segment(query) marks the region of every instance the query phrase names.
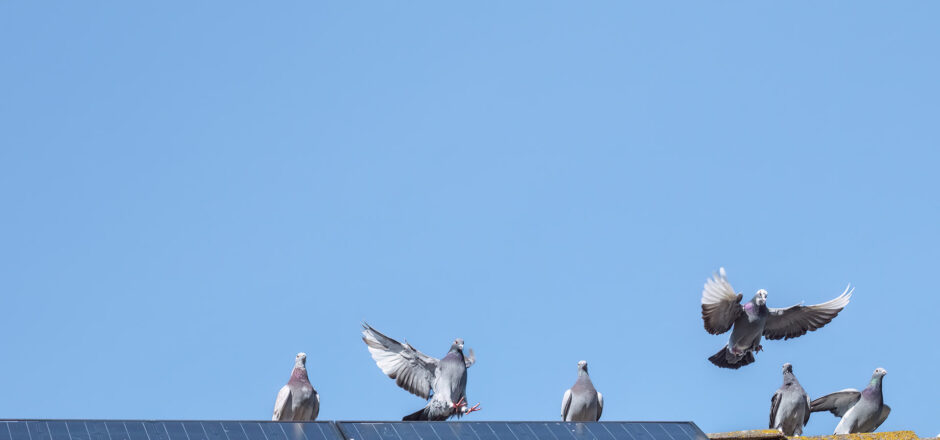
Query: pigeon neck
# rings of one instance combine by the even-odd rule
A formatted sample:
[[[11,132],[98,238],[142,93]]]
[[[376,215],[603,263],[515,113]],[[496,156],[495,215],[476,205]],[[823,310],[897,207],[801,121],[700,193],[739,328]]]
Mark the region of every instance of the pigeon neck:
[[[294,368],[291,375],[290,381],[298,381],[309,382],[306,368],[302,366]]]
[[[760,315],[760,312],[762,307],[752,300],[744,305],[743,308],[749,316],[756,316]]]
[[[797,382],[797,380],[792,372],[785,372],[783,375],[783,379],[784,385],[791,385]]]
[[[882,381],[880,377],[873,377],[869,384],[862,392],[863,397],[867,399],[871,399],[879,401],[883,400],[882,399]]]
[[[868,389],[870,389],[880,391],[882,383],[882,381],[881,377],[873,377],[870,382],[867,388]]]

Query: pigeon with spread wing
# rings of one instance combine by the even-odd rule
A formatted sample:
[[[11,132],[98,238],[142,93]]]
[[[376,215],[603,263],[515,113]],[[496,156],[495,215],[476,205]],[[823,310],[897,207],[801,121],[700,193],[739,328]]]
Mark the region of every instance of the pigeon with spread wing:
[[[724,368],[737,369],[755,361],[754,353],[762,350],[761,339],[765,338],[773,340],[795,338],[825,326],[847,305],[854,290],[848,286],[840,296],[821,304],[806,306],[799,304],[785,308],[770,308],[766,305],[767,291],[761,288],[749,302],[741,304],[744,295],[735,291],[727,280],[724,268],[720,268],[718,273],[706,281],[702,294],[701,304],[704,327],[710,334],[720,334],[732,330],[728,344],[708,359],[715,365]]]
[[[883,378],[888,373],[882,368],[878,368],[874,371],[868,386],[863,390],[847,389],[826,395],[811,402],[811,412],[828,411],[841,419],[833,434],[869,433],[875,431],[886,419],[892,410],[889,406],[884,404],[882,389]]]
[[[479,410],[479,404],[469,408],[466,399],[467,369],[475,362],[474,351],[470,348],[468,355],[464,356],[464,341],[458,338],[454,341],[448,353],[440,360],[422,353],[406,342],[399,342],[379,332],[367,324],[363,322],[362,338],[373,358],[383,373],[395,380],[397,385],[413,394],[428,400],[427,406],[413,413],[405,416],[402,420],[409,421],[443,421],[453,416],[461,416]]]

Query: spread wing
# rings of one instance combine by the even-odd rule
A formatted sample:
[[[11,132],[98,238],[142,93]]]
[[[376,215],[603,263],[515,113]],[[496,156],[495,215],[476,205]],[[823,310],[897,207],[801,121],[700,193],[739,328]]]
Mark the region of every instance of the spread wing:
[[[769,428],[773,430],[777,411],[778,411],[783,392],[778,389],[772,397],[771,400],[771,406],[769,418]]]
[[[710,334],[720,334],[729,330],[740,313],[742,309],[740,302],[743,298],[743,294],[737,294],[727,280],[724,268],[720,268],[718,273],[706,281],[702,294],[702,316],[705,328]]]
[[[285,418],[290,419],[290,414],[287,414],[291,405],[291,395],[289,386],[285,385],[280,390],[277,396],[272,419],[274,421],[279,421]]]
[[[860,399],[861,394],[858,390],[852,389],[847,389],[829,394],[814,400],[811,403],[811,412],[829,411],[837,417],[841,417]]]
[[[567,414],[569,410],[572,398],[572,393],[571,389],[567,389],[563,397],[562,405],[561,410],[561,420],[565,422]]]
[[[379,332],[367,324],[363,322],[363,340],[366,344],[374,360],[382,371],[391,378],[396,380],[396,384],[402,388],[416,395],[426,399],[430,396],[432,384],[439,360],[422,353],[406,342],[401,343]]]
[[[814,331],[824,326],[837,316],[840,311],[848,304],[854,289],[847,286],[844,292],[839,296],[827,302],[815,305],[807,306],[800,304],[780,309],[770,308],[763,334],[765,338],[773,340],[795,338],[803,335],[810,331]]]
[[[597,420],[598,421],[600,420],[603,410],[603,397],[601,393],[597,392],[598,403]]]

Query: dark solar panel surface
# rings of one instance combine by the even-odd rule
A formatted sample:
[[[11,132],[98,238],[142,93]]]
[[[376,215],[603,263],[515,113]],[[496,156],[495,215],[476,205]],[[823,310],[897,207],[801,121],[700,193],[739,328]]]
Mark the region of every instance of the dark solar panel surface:
[[[336,422],[338,426],[347,440],[707,440],[706,435],[691,422],[605,422],[585,423],[563,422]]]
[[[279,422],[201,421],[131,421],[77,420],[73,421],[58,420],[54,421],[0,421],[0,440],[344,440],[332,422],[309,422],[301,423]]]

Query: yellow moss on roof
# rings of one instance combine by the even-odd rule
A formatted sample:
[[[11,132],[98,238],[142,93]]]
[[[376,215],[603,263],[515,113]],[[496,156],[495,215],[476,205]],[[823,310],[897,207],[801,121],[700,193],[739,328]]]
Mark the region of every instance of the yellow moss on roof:
[[[790,437],[791,440],[802,439],[825,440],[918,440],[918,436],[912,431],[895,431],[891,432],[884,432],[838,435],[811,436],[795,437]],[[708,437],[713,440],[787,440],[787,437],[783,435],[780,431],[773,429],[766,429],[762,430],[747,430],[708,434]]]

